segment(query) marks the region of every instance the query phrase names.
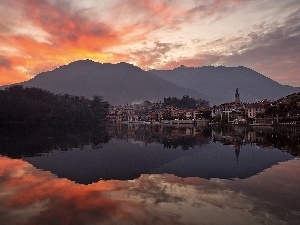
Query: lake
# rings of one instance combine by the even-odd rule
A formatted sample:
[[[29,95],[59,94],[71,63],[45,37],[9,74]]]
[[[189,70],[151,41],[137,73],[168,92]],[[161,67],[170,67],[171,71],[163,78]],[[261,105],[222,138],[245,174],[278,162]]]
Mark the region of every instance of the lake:
[[[105,124],[92,129],[88,128],[1,126],[0,134],[0,224],[46,224],[81,224],[231,224],[300,224],[300,127],[259,127],[237,126],[213,127],[195,127],[191,125],[170,126],[161,125]]]

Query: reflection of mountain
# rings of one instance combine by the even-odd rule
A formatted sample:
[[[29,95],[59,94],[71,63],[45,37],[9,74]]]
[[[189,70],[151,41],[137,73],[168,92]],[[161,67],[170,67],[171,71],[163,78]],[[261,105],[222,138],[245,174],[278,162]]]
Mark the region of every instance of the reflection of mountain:
[[[297,139],[298,129],[289,130],[261,129],[255,130],[242,127],[229,127],[211,130],[199,127],[144,126],[134,125],[110,124],[93,130],[85,129],[68,129],[28,127],[6,127],[0,130],[0,154],[12,157],[23,158],[38,168],[44,170],[48,170],[60,177],[65,177],[79,183],[88,183],[95,182],[101,179],[113,179],[124,180],[138,178],[141,174],[164,173],[170,173],[181,177],[226,178],[244,178],[252,176],[277,163],[294,158],[291,154],[279,150],[278,148],[284,149],[288,146],[299,146]],[[216,143],[209,142],[213,134]]]
[[[164,149],[163,145],[154,143],[142,146],[140,144],[136,144],[133,140],[122,140],[112,139],[109,143],[103,146],[103,148],[94,151],[90,146],[86,146],[81,149],[75,149],[62,153],[58,151],[38,157],[24,158],[27,161],[39,169],[48,170],[56,174],[60,177],[65,177],[80,183],[90,183],[95,182],[101,179],[128,180],[134,179],[138,177],[142,174],[146,174],[157,168],[181,157],[189,155],[192,156],[195,154],[195,150],[191,151],[183,151],[180,149]]]
[[[190,177],[213,178],[229,179],[236,178],[243,179],[257,174],[279,162],[289,160],[293,158],[293,156],[287,153],[279,151],[276,149],[261,149],[256,146],[247,145],[242,148],[239,156],[238,163],[236,160],[236,156],[235,149],[231,146],[227,146],[211,143],[192,157],[184,156],[165,165],[153,171],[155,173],[170,173],[182,177]]]
[[[142,174],[159,174],[168,173],[183,177],[220,178],[224,179],[241,178],[239,179],[250,177],[280,162],[295,158],[288,153],[275,149],[261,149],[255,145],[246,145],[241,148],[239,156],[239,161],[236,160],[236,153],[234,147],[213,142],[202,146],[197,145],[187,151],[182,148],[178,148],[166,149],[161,143],[146,143],[142,146],[140,142],[129,138],[125,140],[114,139],[97,150],[93,149],[90,145],[84,146],[80,149],[74,149],[70,151],[63,152],[57,151],[37,157],[26,157],[25,160],[32,164],[37,168],[50,171],[56,174],[60,177],[65,177],[79,183],[89,183],[96,182],[100,179],[129,180],[137,178]]]

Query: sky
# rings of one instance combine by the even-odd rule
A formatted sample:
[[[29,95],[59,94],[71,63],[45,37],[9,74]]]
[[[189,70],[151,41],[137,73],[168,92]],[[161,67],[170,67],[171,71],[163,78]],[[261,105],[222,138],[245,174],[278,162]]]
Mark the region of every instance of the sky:
[[[128,62],[140,67],[145,70],[156,69],[173,69],[181,65],[196,67],[208,65],[241,66],[246,66],[280,83],[300,87],[300,0],[160,0],[22,0],[14,1],[0,0],[0,85],[10,84],[28,80],[43,71],[48,71],[70,62],[82,59],[90,59],[97,62],[108,63]]]

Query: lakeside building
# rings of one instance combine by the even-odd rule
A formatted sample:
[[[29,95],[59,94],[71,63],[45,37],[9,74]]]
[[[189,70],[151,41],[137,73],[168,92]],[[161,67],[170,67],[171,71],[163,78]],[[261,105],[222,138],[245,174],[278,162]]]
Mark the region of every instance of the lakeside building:
[[[245,108],[246,109],[247,117],[253,119],[259,116],[263,116],[268,108],[272,105],[272,102],[267,100],[263,100],[255,103],[247,104]]]
[[[228,103],[224,103],[220,105],[216,105],[212,107],[212,118],[214,118],[219,117],[221,122],[222,121],[227,120],[228,123],[245,123],[246,121],[246,115],[245,113],[246,109],[246,105],[245,103],[241,103],[240,99],[240,95],[237,87],[236,89],[235,96],[235,100],[232,102]]]
[[[151,103],[147,101],[145,105],[141,104],[117,106],[110,106],[107,114],[105,119],[109,122],[128,122],[149,121],[153,121],[178,120],[199,120],[205,117],[205,113],[210,115],[212,109],[209,107],[201,107],[194,109],[185,109],[169,106],[163,107],[162,102],[155,103]]]
[[[243,103],[240,98],[239,89],[236,88],[233,102],[225,103],[211,107],[200,107],[192,109],[182,108],[175,107],[171,105],[166,105],[162,102],[157,102],[153,103],[148,101],[138,104],[115,106],[110,106],[105,119],[109,122],[118,122],[137,123],[141,122],[158,123],[176,123],[174,124],[185,123],[192,124],[196,121],[205,124],[211,121],[219,123],[240,124],[261,125],[273,125],[279,123],[285,123],[300,124],[300,93],[293,94],[284,98],[274,101],[265,100],[254,103]]]

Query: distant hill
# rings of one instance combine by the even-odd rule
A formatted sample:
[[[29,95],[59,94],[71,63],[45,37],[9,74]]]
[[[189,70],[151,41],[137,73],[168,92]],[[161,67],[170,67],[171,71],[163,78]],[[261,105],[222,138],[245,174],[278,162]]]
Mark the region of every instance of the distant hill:
[[[123,104],[142,101],[146,100],[155,101],[163,100],[164,97],[174,96],[175,97],[181,97],[184,95],[188,95],[197,98],[205,98],[196,91],[189,89],[180,87],[159,77],[130,64],[126,63],[111,64],[109,63],[99,63],[88,60],[79,60],[58,68],[51,71],[40,73],[30,80],[25,82],[20,83],[20,85],[31,87],[36,87],[45,89],[55,93],[66,93],[74,95],[89,97],[90,98],[94,95],[101,95],[105,100],[114,105],[119,104]]]
[[[206,66],[194,68],[182,66],[173,70],[151,70],[150,72],[157,75],[166,80],[183,87],[193,89],[199,92],[204,93],[208,96],[211,96],[206,99],[210,101],[211,105],[234,101],[235,88],[239,88],[240,96],[242,102],[254,102],[265,99],[271,100],[275,100],[288,95],[292,93],[299,92],[300,88],[297,88],[286,85],[282,85],[267,77],[253,70],[242,66],[236,67],[232,67],[218,66],[220,67]]]
[[[239,88],[241,102],[254,102],[265,99],[271,100],[275,100],[293,93],[300,92],[300,88],[297,88],[286,85],[282,85],[263,75],[246,67],[230,67],[218,66],[220,67],[206,66],[193,68],[182,66],[172,70],[157,70],[145,71],[138,67],[127,63],[121,63],[115,64],[94,62],[90,60],[79,60],[47,72],[40,73],[30,80],[19,84],[24,86],[42,88],[50,91],[54,93],[66,93],[90,98],[96,95],[101,95],[107,101],[113,105],[140,102],[145,100],[156,101],[162,100],[166,97],[177,97],[181,98],[184,94],[196,98],[201,98],[209,101],[211,106],[217,104],[234,101],[235,88]]]

